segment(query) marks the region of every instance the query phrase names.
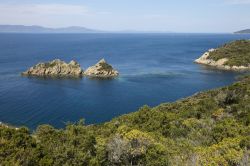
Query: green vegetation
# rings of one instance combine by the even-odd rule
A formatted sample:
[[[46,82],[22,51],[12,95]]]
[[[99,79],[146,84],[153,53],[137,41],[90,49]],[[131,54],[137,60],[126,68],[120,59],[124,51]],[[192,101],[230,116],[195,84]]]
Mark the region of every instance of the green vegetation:
[[[47,68],[51,68],[57,65],[57,63],[55,62],[46,62],[48,63],[44,63],[46,69]]]
[[[108,71],[108,72],[113,70],[113,67],[110,65],[106,63],[100,63],[101,68],[97,70],[101,71],[104,70],[104,71]]]
[[[223,58],[227,58],[228,60],[225,64],[225,65],[234,66],[249,66],[250,64],[250,40],[239,40],[226,44],[223,46],[210,53],[209,58],[214,60],[216,61]]]
[[[34,133],[30,133],[27,128],[21,128],[17,129],[1,125],[0,130],[0,165],[92,165],[136,165],[163,166],[168,165],[181,166],[185,165],[210,166],[246,166],[250,164],[250,77],[246,77],[240,81],[230,86],[197,94],[188,98],[172,103],[165,103],[153,108],[146,106],[142,107],[139,111],[116,118],[109,122],[103,124],[86,126],[82,120],[75,124],[68,124],[65,129],[56,129],[48,125],[39,126]]]

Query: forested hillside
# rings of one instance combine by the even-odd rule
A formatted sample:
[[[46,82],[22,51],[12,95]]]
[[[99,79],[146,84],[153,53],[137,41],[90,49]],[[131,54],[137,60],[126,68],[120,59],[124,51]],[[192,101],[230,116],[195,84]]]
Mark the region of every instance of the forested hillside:
[[[136,112],[132,113],[116,118],[109,122],[103,124],[85,126],[83,120],[75,124],[68,124],[65,129],[56,129],[48,125],[39,126],[33,134],[26,128],[16,128],[1,125],[0,130],[0,165],[90,165],[150,165],[154,166],[167,165],[195,165],[234,166],[239,165],[246,166],[250,164],[250,77],[246,77],[240,81],[226,87],[196,94],[193,96],[171,103],[165,103],[153,108],[145,106]]]

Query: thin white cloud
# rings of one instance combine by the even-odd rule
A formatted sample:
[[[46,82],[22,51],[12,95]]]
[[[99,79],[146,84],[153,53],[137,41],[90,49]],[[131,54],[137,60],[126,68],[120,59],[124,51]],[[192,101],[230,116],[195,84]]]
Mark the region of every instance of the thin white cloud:
[[[89,12],[88,8],[84,6],[75,5],[55,4],[30,4],[16,5],[12,5],[6,4],[4,5],[0,5],[1,16],[2,15],[14,15],[12,14],[19,15],[31,15],[29,14],[36,15],[77,15],[81,15],[88,14]]]
[[[85,25],[86,20],[98,14],[86,6],[82,5],[55,4],[0,4],[0,12],[1,10],[0,19],[0,24],[11,24],[34,25],[41,25],[53,27],[57,27],[71,25]]]

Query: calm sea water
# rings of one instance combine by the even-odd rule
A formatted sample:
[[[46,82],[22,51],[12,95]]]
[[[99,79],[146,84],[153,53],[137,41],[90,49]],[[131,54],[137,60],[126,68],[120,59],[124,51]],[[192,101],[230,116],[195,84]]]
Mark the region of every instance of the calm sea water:
[[[0,121],[12,124],[19,126],[24,125],[29,127],[35,129],[37,125],[46,123],[59,127],[64,127],[65,123],[69,121],[74,122],[84,117],[87,124],[104,122],[120,115],[135,111],[143,105],[155,106],[163,102],[170,102],[193,94],[199,91],[205,90],[230,84],[236,79],[237,73],[212,70],[193,63],[193,60],[197,58],[207,50],[218,46],[226,42],[238,39],[250,39],[250,35],[214,34],[0,34]],[[29,78],[20,76],[21,72],[41,61],[48,61],[56,58],[59,58],[66,61],[73,59],[78,61],[84,69],[94,64],[102,58],[104,58],[120,72],[120,77],[112,80],[101,80],[84,78],[80,79],[53,79]]]

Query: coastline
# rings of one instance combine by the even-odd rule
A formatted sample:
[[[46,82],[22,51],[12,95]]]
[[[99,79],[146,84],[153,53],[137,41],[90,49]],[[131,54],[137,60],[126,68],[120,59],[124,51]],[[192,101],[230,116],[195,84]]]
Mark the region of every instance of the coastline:
[[[20,128],[16,127],[15,127],[10,124],[9,125],[0,121],[0,126],[7,128],[15,128],[13,129],[18,130]]]
[[[246,67],[247,66],[234,66],[224,65],[228,60],[227,58],[223,58],[216,61],[215,61],[211,59],[209,59],[209,57],[210,53],[216,50],[217,49],[210,49],[206,52],[200,57],[194,61],[195,63],[209,66],[214,67],[218,69],[230,71],[237,71],[241,72],[244,71],[248,71],[250,70],[250,66]]]
[[[219,166],[221,162],[216,160],[218,155],[224,163],[241,163],[249,153],[248,144],[249,137],[247,134],[249,122],[247,118],[249,114],[249,110],[245,109],[249,104],[249,86],[250,78],[249,76],[228,86],[223,87],[201,92],[185,98],[168,103],[163,103],[155,107],[143,106],[136,112],[120,116],[102,124],[85,126],[83,119],[76,123],[69,124],[63,129],[57,129],[47,124],[41,125],[33,132],[31,133],[28,128],[14,128],[11,126],[0,126],[2,137],[2,148],[5,153],[1,159],[5,163],[18,163],[20,157],[13,161],[13,156],[21,154],[21,159],[26,163],[34,163],[34,165],[39,165],[39,163],[48,163],[48,158],[51,165],[63,165],[64,162],[70,165],[94,165],[118,165],[126,165],[127,158],[118,157],[119,161],[113,159],[115,154],[123,147],[123,156],[133,156],[135,151],[142,157],[153,156],[151,160],[142,160],[147,165],[158,165],[164,158],[168,160],[163,162],[172,165],[184,165],[193,161],[193,155],[198,156],[195,165],[215,163]],[[134,163],[139,163],[141,159],[133,158]],[[228,159],[226,154],[231,154],[231,152],[235,152]],[[183,143],[188,144],[184,147],[189,151],[183,150]],[[179,156],[185,156],[184,160],[180,160]],[[84,155],[88,155],[87,158],[80,158]],[[229,135],[232,130],[234,135]],[[89,148],[94,153],[90,153]],[[73,160],[76,164],[71,164]],[[132,146],[137,142],[136,146]]]

